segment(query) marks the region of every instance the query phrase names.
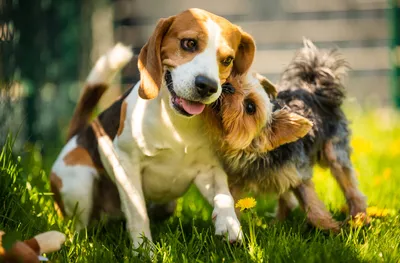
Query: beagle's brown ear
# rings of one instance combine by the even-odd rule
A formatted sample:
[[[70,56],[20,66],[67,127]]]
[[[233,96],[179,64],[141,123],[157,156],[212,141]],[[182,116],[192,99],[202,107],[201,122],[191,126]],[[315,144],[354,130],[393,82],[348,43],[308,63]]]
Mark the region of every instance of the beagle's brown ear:
[[[235,59],[233,65],[233,69],[232,73],[236,75],[241,75],[247,72],[252,64],[255,54],[255,50],[256,48],[254,39],[247,33],[243,31],[241,31],[241,41],[239,47],[239,48],[236,53]]]
[[[171,25],[175,18],[175,15],[165,19],[160,19],[152,35],[147,42],[143,47],[140,52],[138,60],[138,67],[140,74],[140,79],[139,96],[144,99],[152,99],[158,96],[162,81],[162,72],[163,70],[161,58],[161,46],[163,38],[169,29]]]
[[[266,143],[266,147],[269,151],[274,149],[284,144],[290,143],[295,141],[305,136],[311,129],[313,125],[311,121],[297,114],[288,111],[284,109],[276,111],[272,114],[272,121],[269,128],[269,137]]]
[[[267,94],[272,98],[276,98],[277,94],[277,89],[275,85],[269,80],[267,78],[260,74],[256,73],[256,77],[259,81],[260,83],[263,87]]]

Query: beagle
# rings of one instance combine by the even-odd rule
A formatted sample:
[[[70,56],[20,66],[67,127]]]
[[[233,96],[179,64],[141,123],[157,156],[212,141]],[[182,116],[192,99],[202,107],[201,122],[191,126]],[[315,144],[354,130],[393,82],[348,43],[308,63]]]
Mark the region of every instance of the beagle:
[[[159,21],[152,35],[139,54],[140,81],[100,115],[91,125],[87,125],[91,112],[108,85],[109,77],[117,71],[130,59],[130,55],[120,55],[127,52],[117,47],[95,65],[71,122],[68,141],[53,165],[50,179],[56,202],[65,215],[72,216],[76,208],[78,230],[103,214],[114,215],[122,211],[127,219],[127,228],[136,249],[142,242],[142,235],[152,242],[146,201],[164,204],[181,197],[193,182],[202,186],[201,192],[213,207],[213,217],[216,235],[228,234],[230,241],[241,241],[242,233],[234,209],[234,202],[228,187],[227,176],[212,149],[210,140],[206,134],[203,120],[200,116],[206,106],[216,101],[221,93],[221,86],[231,73],[240,74],[247,72],[254,58],[255,44],[251,36],[225,19],[200,9],[189,9],[179,14]]]

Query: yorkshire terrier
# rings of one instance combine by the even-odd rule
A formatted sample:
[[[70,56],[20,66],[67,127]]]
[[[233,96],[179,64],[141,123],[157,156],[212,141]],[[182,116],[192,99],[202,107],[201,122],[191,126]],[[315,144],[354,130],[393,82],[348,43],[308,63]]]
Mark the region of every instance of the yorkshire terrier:
[[[340,230],[340,224],[334,219],[316,193],[312,180],[313,166],[317,164],[323,167],[328,167],[343,191],[352,217],[360,216],[366,220],[366,198],[357,187],[357,181],[351,161],[350,130],[347,119],[341,108],[342,103],[345,98],[345,90],[341,80],[348,72],[348,64],[337,50],[323,51],[318,49],[310,40],[304,39],[304,47],[298,51],[291,62],[284,71],[278,85],[278,89],[267,79],[258,74],[249,74],[230,78],[223,88],[223,95],[204,115],[207,121],[209,133],[214,140],[220,157],[229,176],[229,183],[236,200],[246,187],[262,193],[273,191],[279,195],[277,218],[282,221],[297,204],[298,200],[310,223],[319,228],[336,232]]]

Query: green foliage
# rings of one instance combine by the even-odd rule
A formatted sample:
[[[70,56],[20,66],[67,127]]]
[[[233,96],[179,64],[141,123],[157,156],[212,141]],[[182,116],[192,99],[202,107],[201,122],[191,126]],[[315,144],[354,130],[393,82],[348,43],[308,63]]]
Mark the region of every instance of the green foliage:
[[[353,127],[354,164],[359,176],[361,190],[368,196],[369,206],[394,209],[394,215],[373,219],[369,227],[357,228],[345,227],[341,234],[335,236],[314,229],[308,226],[303,213],[297,209],[284,223],[273,223],[271,215],[274,209],[274,197],[258,198],[253,222],[246,220],[242,220],[246,239],[242,246],[229,244],[214,235],[214,229],[210,217],[211,209],[200,196],[196,189],[191,188],[187,194],[178,201],[178,206],[174,216],[164,223],[152,224],[153,238],[155,242],[155,262],[393,262],[399,262],[400,226],[400,199],[398,188],[400,184],[400,116],[392,111],[380,110],[367,113],[351,112],[354,121]],[[73,220],[63,220],[58,218],[54,210],[46,173],[43,170],[43,165],[48,166],[57,155],[50,156],[43,159],[35,146],[31,150],[31,155],[26,157],[21,161],[11,153],[12,140],[8,140],[0,156],[0,228],[6,231],[5,241],[7,246],[15,239],[29,238],[41,232],[53,229],[57,229],[67,234],[67,241],[60,252],[46,255],[54,262],[150,262],[149,258],[143,255],[138,258],[133,256],[128,235],[125,231],[123,222],[117,221],[106,224],[102,222],[78,233],[71,232]],[[341,211],[345,202],[341,192],[330,174],[317,167],[314,179],[319,194],[337,219],[343,219],[346,215]],[[252,231],[250,236],[249,221]]]

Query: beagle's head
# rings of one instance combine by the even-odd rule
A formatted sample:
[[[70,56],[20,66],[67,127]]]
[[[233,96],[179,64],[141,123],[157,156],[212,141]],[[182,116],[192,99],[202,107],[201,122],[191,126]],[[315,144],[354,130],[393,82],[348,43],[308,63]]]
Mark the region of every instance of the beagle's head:
[[[151,99],[157,96],[161,87],[167,88],[169,97],[169,104],[176,113],[188,117],[199,114],[204,110],[205,106],[217,100],[221,93],[221,86],[232,72],[243,74],[248,70],[254,58],[255,44],[251,36],[244,32],[237,26],[225,19],[200,9],[189,9],[177,15],[159,21],[153,34],[140,52],[138,64],[141,78],[139,92],[140,97],[144,99]]]
[[[295,141],[303,137],[310,131],[312,124],[309,120],[299,115],[289,111],[288,108],[274,109],[273,102],[277,94],[275,86],[266,78],[260,74],[252,73],[239,76],[230,76],[226,83],[222,87],[223,92],[220,98],[207,109],[204,114],[207,126],[213,138],[222,138],[222,147],[224,151],[234,152],[239,151],[256,152],[260,153],[270,151],[284,144]]]

